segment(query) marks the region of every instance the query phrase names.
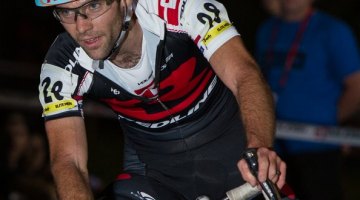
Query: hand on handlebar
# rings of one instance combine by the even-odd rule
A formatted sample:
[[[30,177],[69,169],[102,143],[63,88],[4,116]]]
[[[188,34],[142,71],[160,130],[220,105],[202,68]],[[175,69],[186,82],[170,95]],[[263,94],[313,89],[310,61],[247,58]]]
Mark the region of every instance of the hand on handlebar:
[[[241,159],[238,163],[238,167],[245,181],[249,182],[253,186],[259,185],[259,183],[264,183],[268,180],[275,184],[278,188],[282,188],[285,183],[286,171],[286,165],[284,161],[282,161],[280,157],[273,151],[267,148],[262,147],[257,149],[248,149],[245,153],[249,152],[253,152],[257,158],[257,167],[258,171],[253,175],[254,169],[251,169],[245,159]],[[257,178],[255,177],[257,174]]]

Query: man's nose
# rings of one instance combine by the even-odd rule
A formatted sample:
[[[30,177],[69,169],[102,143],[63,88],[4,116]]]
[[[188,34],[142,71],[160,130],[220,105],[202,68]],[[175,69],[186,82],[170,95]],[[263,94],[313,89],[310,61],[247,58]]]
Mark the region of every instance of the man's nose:
[[[91,19],[89,19],[86,15],[79,13],[75,16],[76,28],[79,33],[84,33],[92,28],[92,23]]]

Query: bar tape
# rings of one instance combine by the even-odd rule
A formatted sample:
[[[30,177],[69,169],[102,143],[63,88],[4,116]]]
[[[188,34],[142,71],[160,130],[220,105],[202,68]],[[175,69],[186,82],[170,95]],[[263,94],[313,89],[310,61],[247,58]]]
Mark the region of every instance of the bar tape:
[[[345,145],[356,146],[360,147],[360,129],[334,126],[325,126],[309,124],[302,123],[298,123],[282,121],[277,121],[276,130],[276,138],[283,139],[292,139],[324,143]]]

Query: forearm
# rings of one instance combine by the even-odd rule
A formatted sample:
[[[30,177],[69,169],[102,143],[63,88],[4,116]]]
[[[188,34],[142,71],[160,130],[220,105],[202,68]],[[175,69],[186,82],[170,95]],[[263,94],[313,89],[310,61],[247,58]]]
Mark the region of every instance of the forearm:
[[[52,172],[54,179],[57,191],[58,196],[60,200],[69,200],[73,199],[82,200],[89,200],[94,199],[90,188],[88,175],[87,171],[82,171],[73,164],[67,163],[58,163],[56,164],[52,164]]]
[[[342,96],[342,97],[339,102],[338,107],[337,119],[340,125],[341,124],[348,124],[355,120],[357,119],[352,119],[358,117],[360,109],[360,102],[356,99],[346,96]]]
[[[274,104],[271,92],[260,71],[256,63],[245,48],[240,37],[234,37],[219,48],[212,56],[210,61],[216,73],[227,87],[232,91],[238,102],[239,107],[247,138],[247,148],[260,147],[271,147],[273,144],[275,129],[275,125]],[[277,183],[277,186],[281,188],[285,184],[286,165],[275,153],[267,148],[259,148],[258,152],[259,172],[258,177],[260,182],[264,182],[268,178]],[[244,179],[249,182],[255,187],[257,181],[250,171],[246,162],[242,158],[238,163],[238,167]],[[273,179],[278,169],[282,174],[277,179]]]
[[[58,119],[47,121],[45,125],[49,142],[50,152],[51,171],[54,177],[58,195],[60,200],[76,199],[77,200],[85,200],[93,199],[89,184],[87,165],[87,144],[85,128],[83,120],[81,117],[67,117]]]
[[[344,84],[344,88],[341,96],[338,102],[338,109],[337,118],[339,123],[343,124],[347,124],[347,122],[351,121],[354,116],[359,113],[360,109],[360,92],[359,94],[360,88],[360,72],[357,72],[347,77]]]
[[[274,105],[272,96],[270,90],[259,72],[256,67],[254,67],[249,69],[249,70],[241,79],[236,97],[238,101],[241,113],[241,117],[243,121],[247,137],[248,147],[271,147],[273,143],[275,130],[275,126]]]
[[[247,51],[243,45],[240,37],[234,37],[217,50],[211,58],[210,61],[216,73],[225,84],[232,92],[236,98],[238,102],[248,141],[248,147],[268,147],[272,146],[275,129],[274,104],[272,98],[271,92],[260,71],[256,63]]]

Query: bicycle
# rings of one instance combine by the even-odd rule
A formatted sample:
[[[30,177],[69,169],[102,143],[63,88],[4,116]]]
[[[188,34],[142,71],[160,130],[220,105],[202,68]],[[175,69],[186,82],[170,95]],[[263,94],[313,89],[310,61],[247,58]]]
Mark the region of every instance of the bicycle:
[[[282,198],[279,191],[276,187],[270,180],[266,180],[265,182],[260,183],[261,189],[255,186],[255,187],[251,186],[248,182],[240,186],[226,192],[226,196],[221,200],[248,200],[258,196],[261,192],[266,200],[290,200],[290,198]],[[258,165],[257,158],[256,149],[249,149],[244,152],[243,157],[246,161],[250,169],[250,170],[255,177],[257,177],[258,173]],[[209,200],[211,199],[206,196],[201,196],[196,199],[197,200]]]
[[[258,184],[262,187],[260,188],[256,186],[254,187],[247,183],[235,188],[228,191],[224,194],[225,197],[220,199],[222,200],[249,200],[257,197],[262,193],[265,199],[266,200],[295,200],[295,198],[283,198],[281,197],[277,188],[270,180],[266,180],[265,182]],[[256,148],[247,149],[243,154],[243,157],[246,161],[249,166],[250,170],[255,177],[257,177],[258,169],[258,165],[257,150]],[[105,200],[124,199],[128,199],[124,197],[130,194],[128,193],[124,192],[125,196],[120,197],[114,196],[113,187],[110,187],[108,192],[105,191],[104,195],[96,200]],[[135,198],[140,199],[157,200],[158,198],[150,195],[143,191],[140,190],[136,192],[130,192],[131,199]],[[193,200],[219,200],[219,199],[211,199],[205,195],[200,195]],[[179,199],[181,198],[175,194],[175,198],[172,194],[166,197],[164,196],[160,199]],[[132,180],[139,178],[139,176],[135,177],[132,177]],[[139,180],[143,180],[143,177],[140,177],[136,182]],[[184,197],[180,199],[185,199]]]

